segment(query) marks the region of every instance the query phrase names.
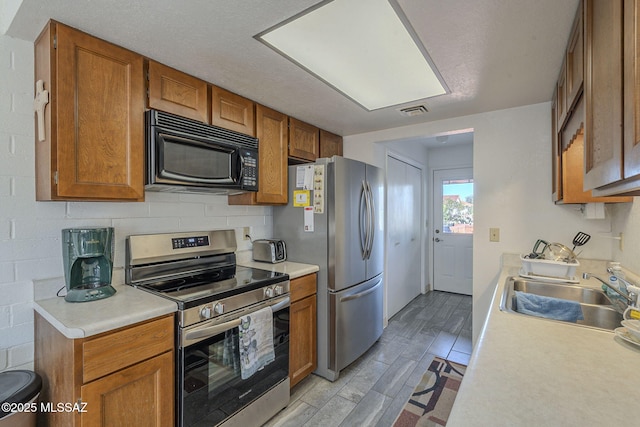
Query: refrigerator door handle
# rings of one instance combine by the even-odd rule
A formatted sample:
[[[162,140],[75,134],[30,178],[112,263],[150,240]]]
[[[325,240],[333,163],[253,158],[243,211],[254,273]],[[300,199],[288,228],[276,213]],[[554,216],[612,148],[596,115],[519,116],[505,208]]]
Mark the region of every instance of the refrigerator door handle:
[[[362,181],[362,186],[360,194],[359,209],[359,216],[358,220],[361,254],[363,260],[366,259],[366,252],[368,241],[368,231],[366,221],[367,223],[367,194],[366,190],[365,181]]]
[[[365,184],[367,195],[367,239],[365,259],[371,258],[371,253],[373,249],[373,240],[375,236],[375,207],[373,199],[373,192],[371,191],[371,187],[367,181]]]
[[[375,236],[375,206],[374,197],[369,182],[366,183],[369,197],[369,241],[368,251],[367,255],[367,259],[369,259],[371,255],[373,249],[373,245]]]
[[[380,281],[379,283],[369,289],[366,290],[362,292],[344,297],[340,298],[340,302],[345,302],[363,297],[376,291],[380,286],[382,282]]]
[[[366,231],[365,248],[363,258],[364,260],[368,260],[370,255],[371,239],[371,215],[372,211],[370,195],[369,186],[368,182],[363,181],[363,185],[365,197],[366,209],[366,217],[365,221],[366,227]]]

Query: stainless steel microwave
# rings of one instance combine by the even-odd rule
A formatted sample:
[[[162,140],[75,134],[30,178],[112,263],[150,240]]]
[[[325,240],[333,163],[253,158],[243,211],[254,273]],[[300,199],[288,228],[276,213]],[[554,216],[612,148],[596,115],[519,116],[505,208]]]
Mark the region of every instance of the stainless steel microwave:
[[[258,190],[258,138],[156,110],[150,110],[146,113],[146,180],[145,189],[152,191],[183,192],[233,194]]]

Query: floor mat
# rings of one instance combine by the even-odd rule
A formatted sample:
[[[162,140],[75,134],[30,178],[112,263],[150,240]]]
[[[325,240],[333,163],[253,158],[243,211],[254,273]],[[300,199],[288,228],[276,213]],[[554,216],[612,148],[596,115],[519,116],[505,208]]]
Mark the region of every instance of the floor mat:
[[[394,423],[393,427],[412,427],[445,426],[465,372],[466,366],[437,357],[435,357],[411,396]]]

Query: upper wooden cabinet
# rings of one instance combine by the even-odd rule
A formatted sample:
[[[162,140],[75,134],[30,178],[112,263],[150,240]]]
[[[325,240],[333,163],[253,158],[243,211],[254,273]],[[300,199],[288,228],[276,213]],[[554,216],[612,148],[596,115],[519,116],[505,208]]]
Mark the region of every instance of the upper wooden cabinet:
[[[553,100],[555,104],[555,126],[557,130],[562,129],[571,114],[583,92],[584,58],[584,52],[583,10],[582,3],[580,3],[576,14],[565,53],[565,55],[558,78],[555,94]]]
[[[557,101],[557,87],[552,98],[551,119],[552,135],[551,133],[552,143],[552,201],[557,202],[562,200],[562,175],[561,171],[562,147],[561,149],[558,136],[556,107]]]
[[[597,0],[580,3],[572,29],[552,105],[552,145],[553,201],[557,203],[580,203],[603,202],[607,203],[630,202],[632,198],[624,196],[616,197],[612,194],[603,194],[595,190],[593,182],[608,173],[610,164],[615,162],[610,138],[615,134],[615,122],[621,132],[621,115],[617,122],[613,119],[621,114],[621,103],[618,109],[614,104],[616,96],[620,99],[621,94],[609,94],[614,87],[620,89],[621,76],[616,83],[616,66],[620,66],[621,52],[616,56],[616,44],[620,47],[620,37],[615,37],[615,26],[605,24],[602,20],[614,21],[613,16],[623,17],[613,2]],[[606,52],[612,42],[613,52]],[[613,61],[615,66],[606,65]]]
[[[229,196],[228,201],[230,205],[259,204],[273,205],[278,204],[287,204],[288,198],[288,167],[287,162],[288,122],[288,117],[284,114],[258,104],[256,108],[256,135],[259,140],[259,192]]]
[[[143,57],[137,54],[51,20],[35,42],[35,80],[42,89],[49,92],[49,102],[36,117],[36,200],[144,200],[144,88]],[[45,99],[45,93],[37,90],[36,99]]]
[[[321,129],[320,132],[320,146],[319,150],[320,156],[318,157],[332,157],[333,155],[337,155],[342,156],[343,152],[343,142],[342,137]]]
[[[583,4],[580,2],[578,8],[569,39],[565,57],[565,85],[566,109],[569,110],[575,107],[579,97],[583,93],[584,70],[584,36],[583,13]]]
[[[206,82],[149,59],[148,64],[148,107],[160,110],[207,123],[209,123],[208,83]]]
[[[585,39],[586,43],[585,68],[586,115],[585,132],[585,189],[592,189],[613,183],[623,178],[622,132],[623,128],[622,91],[622,0],[585,0]]]
[[[320,133],[319,128],[291,117],[289,119],[289,142],[288,153],[289,157],[300,160],[314,162],[319,156],[319,151],[320,147],[319,140]]]
[[[588,70],[592,73],[589,77],[591,97],[591,106],[588,118],[594,128],[591,134],[587,133],[586,146],[586,186],[594,189],[593,193],[599,195],[623,194],[628,195],[640,195],[640,69],[640,61],[639,0],[587,0],[586,4],[585,17],[587,32],[586,44],[593,45],[591,51],[587,51]]]
[[[640,177],[640,0],[624,0],[624,72],[623,77],[624,99],[624,179],[634,179]]]
[[[215,86],[211,86],[212,110],[211,124],[253,136],[256,136],[255,121],[255,106],[254,102],[238,95]]]
[[[567,117],[568,113],[567,101],[566,78],[566,61],[563,61],[560,73],[558,78],[556,90],[555,103],[555,107],[557,116],[556,120],[559,128],[563,125]]]
[[[588,203],[613,203],[628,202],[633,201],[631,197],[620,196],[616,197],[605,197],[594,195],[592,190],[584,190],[584,176],[583,172],[584,154],[584,100],[580,98],[574,111],[559,135],[560,142],[559,145],[562,149],[561,158],[558,165],[560,169],[560,176],[561,182],[559,183],[560,197],[559,201],[565,204],[573,203],[577,204]]]

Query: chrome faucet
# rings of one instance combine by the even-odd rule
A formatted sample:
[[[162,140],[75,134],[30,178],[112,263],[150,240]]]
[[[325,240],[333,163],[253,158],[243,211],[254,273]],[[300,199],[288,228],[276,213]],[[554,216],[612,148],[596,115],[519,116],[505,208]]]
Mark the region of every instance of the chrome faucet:
[[[629,293],[628,287],[633,285],[622,277],[619,276],[613,268],[609,267],[608,266],[607,271],[608,273],[616,277],[621,285],[625,287],[624,288],[625,292]]]
[[[616,288],[610,285],[610,284],[599,277],[591,274],[591,273],[584,272],[582,276],[585,279],[595,278],[608,288],[620,295],[627,303],[630,306],[634,306],[636,302],[636,297],[632,292],[628,295],[624,294],[623,292]],[[624,281],[626,287],[628,284],[628,282]],[[617,279],[621,280],[620,278]]]

